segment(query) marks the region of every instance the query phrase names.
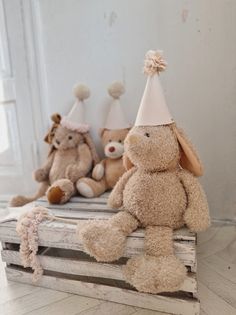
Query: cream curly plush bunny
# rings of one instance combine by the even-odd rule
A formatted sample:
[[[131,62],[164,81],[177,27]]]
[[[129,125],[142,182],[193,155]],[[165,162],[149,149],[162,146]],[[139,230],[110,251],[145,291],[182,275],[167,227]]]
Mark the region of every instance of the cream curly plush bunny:
[[[123,255],[127,236],[140,226],[145,228],[145,250],[143,254],[129,259],[123,270],[125,279],[139,291],[155,293],[179,290],[186,276],[186,269],[182,262],[175,256],[173,244],[173,230],[181,227],[186,224],[191,231],[197,232],[206,229],[210,223],[209,212],[206,197],[196,177],[202,174],[202,166],[196,152],[190,142],[181,130],[177,128],[170,115],[163,96],[158,76],[159,72],[164,70],[166,65],[159,52],[151,51],[146,55],[145,71],[149,76],[135,125],[130,131],[125,141],[125,150],[126,158],[132,166],[119,180],[109,197],[108,204],[113,208],[122,209],[108,221],[91,221],[86,224],[78,226],[78,236],[82,239],[85,251],[99,261],[110,262],[118,259]]]

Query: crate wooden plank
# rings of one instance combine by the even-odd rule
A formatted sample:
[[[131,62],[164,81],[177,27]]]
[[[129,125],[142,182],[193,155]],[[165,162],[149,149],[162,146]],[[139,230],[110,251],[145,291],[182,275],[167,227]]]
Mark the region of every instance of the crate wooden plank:
[[[42,246],[60,248],[79,250],[83,250],[83,246],[77,236],[75,232],[76,226],[69,224],[56,224],[53,228],[53,223],[49,224],[44,223],[39,226],[39,244]],[[194,241],[184,241],[174,240],[175,253],[181,260],[184,264],[191,267],[195,265],[196,257],[196,247]],[[20,240],[15,230],[16,224],[15,222],[8,222],[0,224],[0,240],[5,242],[20,243]],[[130,257],[139,254],[143,252],[144,243],[143,238],[134,236],[132,234],[127,238],[127,242],[126,249],[124,255],[126,257]]]
[[[43,275],[41,279],[37,284],[39,286],[66,292],[100,299],[144,308],[148,309],[157,310],[160,312],[167,312],[172,314],[187,315],[200,315],[200,305],[198,300],[194,299],[163,296],[161,295],[146,294],[131,290],[118,288],[105,285],[90,283],[51,276]],[[31,275],[30,273],[10,267],[6,267],[6,273],[8,280],[16,281],[23,283],[32,284]]]
[[[89,208],[82,210],[78,208],[76,210],[76,208],[72,210],[67,209],[65,205],[63,207],[59,208],[54,207],[50,208],[50,210],[55,216],[63,218],[71,218],[79,221],[80,220],[88,220],[101,219],[106,220],[113,216],[113,214],[119,211],[115,210],[107,211],[107,212],[102,210],[102,209],[103,208],[94,210]],[[174,231],[174,237],[177,241],[177,239],[182,240],[191,240],[195,241],[196,239],[196,235],[187,228],[185,227],[184,227],[182,228]],[[133,235],[141,237],[143,237],[143,229],[139,228],[138,230],[133,233]],[[1,228],[1,223],[0,226]]]
[[[191,232],[185,227],[174,231],[174,240],[179,241],[193,241],[195,244],[196,242],[196,238],[195,234]],[[132,233],[132,236],[143,238],[144,236],[145,230],[142,228],[138,228],[137,230]],[[2,227],[7,228],[7,227],[12,228],[12,222],[7,222],[3,223],[0,223],[0,236],[1,234],[1,229]],[[49,228],[50,226],[53,228],[59,227],[59,229],[62,225],[61,223],[57,222],[54,222],[50,223],[46,223]],[[83,220],[80,216],[78,219],[78,223],[81,220]],[[60,216],[57,217],[61,217],[65,218],[66,217],[58,215]],[[70,225],[68,223],[68,225],[70,229]],[[108,219],[104,217],[103,219]],[[69,218],[68,215],[66,218]],[[40,224],[43,225],[44,223]],[[64,224],[63,227],[64,229]]]
[[[103,219],[105,220],[121,210],[113,209],[109,208],[106,204],[96,204],[91,201],[87,203],[85,202],[86,198],[80,197],[75,197],[71,199],[79,200],[76,202],[69,202],[63,205],[52,205],[47,202],[46,199],[42,202],[42,200],[40,199],[36,201],[36,205],[40,205],[45,207],[49,209],[56,216],[66,218],[74,218],[79,220],[90,219]],[[188,228],[185,227],[175,231],[175,236],[180,235],[181,239],[192,240],[196,239],[195,233],[191,232]],[[93,199],[100,199],[98,198],[90,198]],[[137,233],[141,230],[140,228]],[[142,236],[143,238],[143,233]]]
[[[42,202],[36,201],[35,202],[35,206],[36,206],[40,205],[52,210],[63,210],[68,212],[73,211],[80,211],[87,210],[92,212],[96,212],[100,211],[116,213],[120,210],[110,208],[107,204],[97,203],[87,203],[83,202],[77,203],[73,203],[69,202],[63,205],[54,205]]]
[[[44,270],[47,270],[64,273],[76,275],[80,275],[93,277],[114,279],[115,280],[120,280],[124,281],[121,265],[109,264],[86,261],[82,261],[77,259],[64,258],[44,255],[40,255],[40,262]],[[2,260],[8,264],[22,265],[19,252],[10,250],[2,250],[1,254],[2,256]],[[188,276],[180,290],[193,293],[197,293],[197,288],[196,275],[189,273]]]

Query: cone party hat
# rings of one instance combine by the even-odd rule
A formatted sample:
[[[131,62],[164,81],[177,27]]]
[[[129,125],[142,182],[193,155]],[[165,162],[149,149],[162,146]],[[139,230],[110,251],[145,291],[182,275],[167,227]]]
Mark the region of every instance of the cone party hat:
[[[167,64],[162,57],[161,52],[151,50],[146,53],[144,64],[144,73],[148,75],[146,86],[143,95],[135,122],[135,126],[154,126],[170,124],[174,122],[173,118],[172,118],[168,108],[166,102],[163,90],[160,82],[159,77],[160,72],[164,71],[167,65]]]
[[[113,98],[106,120],[104,127],[104,128],[109,129],[122,129],[129,128],[130,126],[125,117],[122,107],[120,103],[120,97],[125,91],[124,85],[121,82],[115,81],[108,87],[108,91],[109,95]]]
[[[61,121],[62,126],[63,126],[69,129],[77,131],[83,133],[85,133],[89,131],[89,125],[85,123],[84,106],[84,102],[82,102],[90,96],[90,91],[88,87],[84,85],[80,84],[79,84],[74,87],[74,94],[76,98],[76,100],[72,108],[68,114],[68,115],[63,117]]]

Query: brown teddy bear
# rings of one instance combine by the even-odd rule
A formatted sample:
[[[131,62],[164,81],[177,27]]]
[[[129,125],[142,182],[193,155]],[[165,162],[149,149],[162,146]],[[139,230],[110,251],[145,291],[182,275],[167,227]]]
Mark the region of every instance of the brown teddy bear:
[[[107,221],[91,221],[82,226],[78,225],[77,233],[83,242],[85,251],[100,261],[113,261],[118,259],[123,255],[127,236],[140,226],[145,228],[145,253],[131,258],[123,268],[125,279],[139,291],[153,293],[178,291],[186,276],[186,268],[174,254],[173,239],[173,230],[182,227],[185,223],[192,231],[197,232],[205,229],[210,225],[209,211],[206,197],[196,177],[202,174],[202,166],[192,145],[182,131],[178,129],[170,116],[160,84],[158,74],[165,69],[166,65],[160,53],[155,51],[149,51],[146,56],[144,71],[148,74],[148,79],[135,124],[125,139],[125,154],[133,167],[121,177],[109,197],[108,204],[114,208],[121,208],[122,210]]]
[[[120,82],[114,82],[108,87],[108,92],[113,99],[106,121],[105,126],[100,132],[101,140],[106,158],[94,167],[92,174],[92,178],[83,178],[78,181],[77,186],[77,190],[82,196],[90,198],[99,196],[104,192],[113,188],[118,180],[123,174],[126,171],[123,165],[122,158],[124,151],[124,141],[128,133],[130,125],[126,120],[121,107],[119,99],[124,92],[124,85]]]
[[[89,133],[89,126],[84,123],[83,110],[83,100],[89,97],[90,93],[89,89],[83,85],[77,85],[74,90],[74,93],[78,100],[77,100],[69,114],[61,119],[60,115],[56,114],[51,117],[54,123],[50,131],[44,140],[51,144],[51,149],[45,164],[39,169],[35,171],[34,176],[35,180],[41,183],[40,187],[36,194],[32,197],[16,196],[11,200],[10,205],[13,206],[21,206],[29,202],[33,201],[42,196],[46,193],[49,202],[52,203],[61,204],[67,202],[76,192],[76,183],[78,179],[86,175],[91,171],[93,164],[96,164],[99,160],[94,144]]]

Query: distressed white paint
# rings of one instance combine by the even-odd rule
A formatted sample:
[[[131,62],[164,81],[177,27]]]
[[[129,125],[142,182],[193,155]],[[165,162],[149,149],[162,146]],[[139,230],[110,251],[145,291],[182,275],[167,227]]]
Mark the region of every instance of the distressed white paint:
[[[52,257],[45,255],[40,255],[40,262],[43,269],[50,271],[60,272],[65,274],[74,275],[79,275],[91,277],[96,277],[103,278],[107,279],[120,280],[124,281],[124,278],[121,265],[99,263],[95,262],[87,261],[80,260],[79,254],[74,260],[73,257]],[[15,251],[7,250],[2,250],[1,254],[2,256],[2,260],[8,264],[13,264],[17,265],[22,266],[19,252]],[[187,275],[185,282],[184,282],[179,290],[193,293],[197,293],[197,286],[196,275],[193,273]],[[57,249],[55,253],[57,255]]]
[[[186,299],[182,297],[171,297],[141,293],[136,291],[118,288],[104,285],[61,278],[57,278],[52,276],[47,276],[43,275],[38,285],[52,289],[66,292],[105,300],[150,309],[166,312],[173,314],[190,315],[199,315],[200,307],[199,301],[195,299]],[[7,267],[6,270],[7,278],[14,281],[31,284],[31,274],[17,269]]]
[[[83,245],[76,235],[76,225],[52,223],[44,222],[39,227],[39,245],[41,246],[65,249],[79,250],[79,251],[83,250]],[[174,247],[175,253],[180,260],[187,266],[191,267],[191,270],[195,271],[196,259],[196,251],[195,240],[185,240],[187,239],[182,240],[180,235],[178,235],[176,240],[174,240]],[[127,238],[127,242],[126,247],[124,254],[125,257],[131,257],[139,254],[143,252],[144,244],[143,231],[137,235],[137,233],[132,234]],[[16,222],[6,222],[0,224],[0,240],[5,242],[14,243],[20,243],[20,239],[16,232]],[[98,215],[94,215],[91,219],[98,219],[102,217]],[[89,218],[86,216],[85,220]]]

